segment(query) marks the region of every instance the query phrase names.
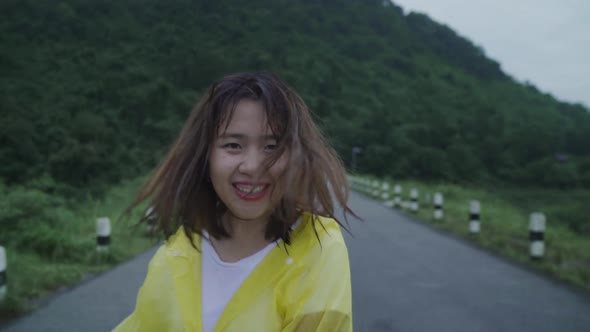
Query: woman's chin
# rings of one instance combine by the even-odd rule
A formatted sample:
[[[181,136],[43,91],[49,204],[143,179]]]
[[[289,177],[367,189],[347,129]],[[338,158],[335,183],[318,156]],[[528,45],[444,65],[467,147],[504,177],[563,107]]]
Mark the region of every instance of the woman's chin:
[[[264,210],[256,210],[252,209],[250,212],[248,209],[239,208],[241,209],[235,209],[238,211],[233,211],[230,207],[229,211],[232,218],[237,220],[244,221],[262,221],[269,218],[270,213]]]

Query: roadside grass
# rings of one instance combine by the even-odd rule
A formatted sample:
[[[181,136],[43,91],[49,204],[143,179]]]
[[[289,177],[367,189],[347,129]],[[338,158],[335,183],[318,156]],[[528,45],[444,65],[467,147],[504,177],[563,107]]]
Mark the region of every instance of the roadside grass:
[[[105,271],[156,244],[158,240],[145,235],[141,228],[132,226],[141,214],[141,209],[132,212],[129,218],[119,218],[124,209],[134,196],[141,183],[141,178],[121,184],[109,190],[101,201],[89,199],[78,205],[69,208],[66,204],[46,205],[30,220],[20,216],[23,223],[27,223],[28,227],[15,228],[8,239],[1,243],[6,249],[7,259],[7,295],[4,301],[0,302],[0,324],[35,309],[45,299],[60,290],[72,286],[93,275]],[[97,217],[109,217],[111,221],[111,242],[108,252],[99,254],[96,250],[96,221]],[[21,205],[25,211],[29,203],[34,204],[32,200],[41,197],[39,193],[30,194],[25,190],[23,194],[6,204],[3,209],[5,220],[19,212],[6,212],[9,208]]]
[[[590,207],[590,190],[567,191],[543,189],[495,188],[469,188],[451,184],[430,184],[413,181],[399,181],[393,182],[385,180],[389,185],[389,195],[393,197],[393,187],[396,183],[402,186],[402,200],[409,201],[410,188],[416,188],[419,192],[419,209],[417,213],[406,209],[404,212],[438,228],[460,236],[483,248],[553,277],[581,288],[590,291],[590,212],[585,211]],[[529,219],[532,212],[543,212],[547,220],[545,235],[545,257],[540,260],[531,260],[529,253]],[[471,200],[478,200],[481,205],[480,219],[481,231],[472,235],[469,230],[469,204]],[[444,219],[434,220],[433,196],[437,191],[444,195]],[[372,194],[373,187],[368,191],[356,184],[355,189],[381,201],[381,197]],[[362,177],[381,183],[382,179]]]

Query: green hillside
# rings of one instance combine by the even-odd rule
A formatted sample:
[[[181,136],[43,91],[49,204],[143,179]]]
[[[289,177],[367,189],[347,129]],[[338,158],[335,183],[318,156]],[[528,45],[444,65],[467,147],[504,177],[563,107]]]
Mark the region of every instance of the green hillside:
[[[0,103],[0,176],[9,186],[43,176],[53,178],[65,195],[83,189],[98,193],[109,184],[152,168],[171,140],[201,91],[213,80],[233,71],[266,69],[277,72],[305,96],[346,163],[353,145],[364,149],[358,160],[358,170],[380,175],[461,182],[500,181],[516,184],[565,187],[590,186],[590,112],[580,105],[563,103],[529,85],[518,84],[471,42],[422,14],[405,15],[400,8],[381,1],[278,1],[274,0],[236,1],[41,1],[3,0],[0,5],[3,18],[0,22]],[[556,156],[565,156],[568,162],[560,162]]]

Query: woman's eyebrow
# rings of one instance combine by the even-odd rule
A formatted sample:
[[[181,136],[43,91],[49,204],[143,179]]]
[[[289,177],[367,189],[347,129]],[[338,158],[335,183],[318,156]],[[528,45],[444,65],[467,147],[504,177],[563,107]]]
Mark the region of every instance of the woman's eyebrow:
[[[227,132],[219,136],[219,138],[226,138],[243,139],[247,139],[249,136],[245,134],[237,133],[231,133]],[[266,140],[277,139],[279,138],[275,135],[270,134],[268,135],[264,135],[258,136],[258,138]]]
[[[227,132],[220,135],[219,134],[219,138],[229,138],[242,139],[247,137],[247,136],[243,134],[233,133],[227,133]]]

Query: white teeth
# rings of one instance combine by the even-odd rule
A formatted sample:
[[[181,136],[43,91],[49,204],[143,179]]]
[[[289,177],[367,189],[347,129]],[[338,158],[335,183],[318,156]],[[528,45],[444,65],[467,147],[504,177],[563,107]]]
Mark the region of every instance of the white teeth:
[[[240,192],[247,193],[253,193],[251,194],[257,193],[263,190],[265,187],[264,185],[260,185],[253,188],[252,186],[246,185],[234,185],[234,187],[238,189]]]

